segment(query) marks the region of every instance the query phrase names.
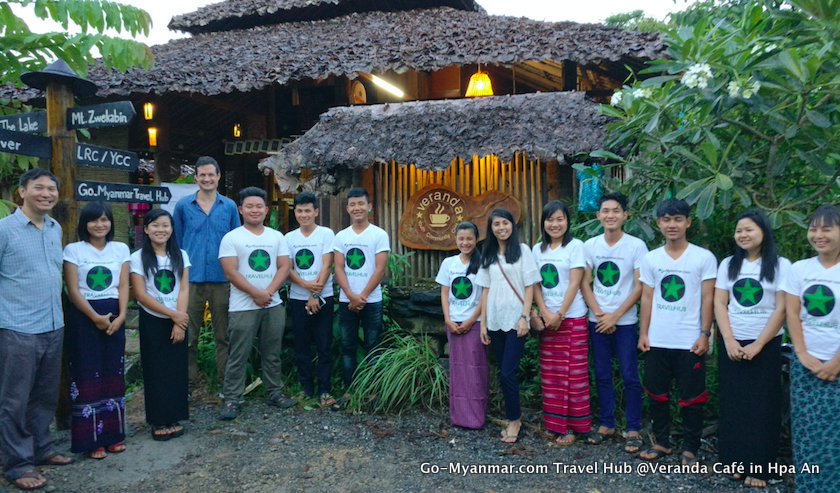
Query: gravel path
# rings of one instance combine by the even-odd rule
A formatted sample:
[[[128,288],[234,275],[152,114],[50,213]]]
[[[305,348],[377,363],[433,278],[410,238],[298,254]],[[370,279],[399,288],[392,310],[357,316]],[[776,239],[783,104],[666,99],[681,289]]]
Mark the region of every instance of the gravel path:
[[[46,492],[283,492],[287,491],[394,492],[442,491],[475,492],[521,491],[632,493],[661,491],[708,492],[748,491],[740,483],[711,472],[714,458],[700,454],[709,473],[689,474],[649,469],[650,464],[623,452],[623,440],[609,440],[598,446],[579,443],[569,447],[557,447],[539,430],[540,414],[533,411],[525,412],[525,433],[513,447],[499,442],[500,426],[490,421],[483,430],[467,430],[450,426],[446,415],[424,411],[412,411],[402,416],[355,414],[299,406],[281,411],[257,401],[246,402],[238,419],[228,422],[217,421],[217,405],[205,395],[194,400],[190,417],[184,437],[154,443],[144,422],[141,390],[137,391],[127,404],[128,450],[97,462],[80,455],[72,466],[41,468],[49,483]],[[69,451],[69,432],[57,432],[56,450]],[[763,491],[792,492],[790,476]],[[678,457],[672,456],[657,464],[659,468],[677,467]],[[491,471],[467,470],[473,468],[489,467]],[[17,489],[2,483],[11,493]]]

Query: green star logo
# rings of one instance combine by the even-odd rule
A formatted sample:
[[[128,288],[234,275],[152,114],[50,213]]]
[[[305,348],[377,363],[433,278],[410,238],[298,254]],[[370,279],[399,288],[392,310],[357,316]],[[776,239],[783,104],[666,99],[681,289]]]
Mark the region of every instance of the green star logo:
[[[156,289],[164,295],[172,293],[174,289],[175,279],[173,271],[166,269],[161,269],[154,275],[153,280]]]
[[[672,274],[665,277],[661,282],[661,296],[665,301],[674,302],[678,301],[683,298],[685,291],[685,282],[680,276]]]
[[[270,262],[271,257],[269,256],[268,252],[262,249],[257,249],[250,254],[248,258],[248,263],[250,267],[253,271],[260,272],[267,270],[271,263]]]
[[[473,291],[473,285],[469,278],[463,276],[459,276],[452,282],[451,286],[451,290],[455,298],[461,300],[468,299],[472,295]]]
[[[807,313],[813,316],[820,317],[826,316],[833,311],[835,303],[835,298],[832,291],[828,286],[818,284],[807,287],[803,295],[804,303]]]
[[[347,253],[345,259],[345,263],[347,267],[354,270],[357,270],[363,267],[366,261],[364,253],[361,249],[357,248],[351,248]]]
[[[749,307],[756,305],[763,299],[763,289],[758,280],[747,278],[742,278],[735,282],[733,289],[736,301],[742,306]]]
[[[96,266],[89,270],[86,279],[86,283],[89,289],[96,291],[102,291],[108,288],[112,281],[112,273],[107,267],[101,266]]]
[[[299,250],[295,256],[295,262],[298,269],[303,270],[309,269],[313,265],[315,256],[311,250],[305,248],[300,250]]]
[[[617,284],[620,278],[620,271],[617,265],[611,261],[608,261],[601,263],[596,272],[597,278],[602,285],[606,287],[611,287]]]
[[[551,289],[557,286],[559,281],[559,274],[556,268],[553,264],[548,263],[543,265],[540,272],[542,279],[541,283],[544,288]]]

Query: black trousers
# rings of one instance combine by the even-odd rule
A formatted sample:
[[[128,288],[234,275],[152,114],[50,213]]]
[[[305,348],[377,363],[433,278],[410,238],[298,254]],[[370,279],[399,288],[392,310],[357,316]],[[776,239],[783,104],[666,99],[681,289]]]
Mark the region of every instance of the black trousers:
[[[683,424],[683,449],[696,455],[699,449],[703,422],[703,406],[707,399],[705,384],[705,364],[704,357],[698,356],[688,350],[651,348],[646,357],[643,386],[651,401],[650,406],[653,432],[655,437],[656,444],[666,448],[671,448],[670,436],[671,420],[669,396],[673,381],[676,380],[679,396],[678,402],[680,407]]]

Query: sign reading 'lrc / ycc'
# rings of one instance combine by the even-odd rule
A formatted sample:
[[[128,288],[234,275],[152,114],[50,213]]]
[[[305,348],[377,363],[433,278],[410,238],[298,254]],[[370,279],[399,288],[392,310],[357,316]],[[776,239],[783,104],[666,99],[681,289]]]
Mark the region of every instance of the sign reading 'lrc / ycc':
[[[128,125],[133,119],[135,115],[135,111],[131,102],[127,101],[121,101],[119,102],[107,103],[95,105],[70,108],[66,109],[66,128],[70,130],[84,128],[96,128],[114,126]]]
[[[130,202],[162,203],[168,203],[171,199],[171,194],[168,188],[164,187],[146,186],[75,180],[75,200],[80,201]]]
[[[75,163],[91,166],[115,169],[126,171],[135,171],[139,164],[139,159],[137,154],[133,152],[113,149],[85,144],[77,143],[75,147]]]
[[[49,137],[45,137],[23,133],[4,130],[0,130],[0,152],[44,158],[50,158],[51,154],[51,142]]]

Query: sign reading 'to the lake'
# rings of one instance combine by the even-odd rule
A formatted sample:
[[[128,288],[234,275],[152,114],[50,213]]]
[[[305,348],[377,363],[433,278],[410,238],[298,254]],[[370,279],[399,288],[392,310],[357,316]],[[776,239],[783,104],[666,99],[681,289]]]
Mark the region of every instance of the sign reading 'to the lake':
[[[78,201],[132,202],[160,203],[158,204],[168,203],[171,199],[171,194],[168,188],[164,187],[133,185],[76,180],[74,198]]]
[[[66,128],[70,130],[84,128],[96,128],[114,126],[128,125],[133,119],[135,115],[135,111],[131,102],[127,101],[116,102],[70,108],[66,109]]]
[[[49,137],[45,137],[18,132],[14,132],[6,130],[0,130],[0,152],[44,158],[50,158],[51,154],[51,142]]]
[[[133,152],[113,149],[85,144],[77,143],[75,147],[75,163],[91,166],[115,169],[126,171],[135,171],[139,164],[139,159],[137,154]]]

